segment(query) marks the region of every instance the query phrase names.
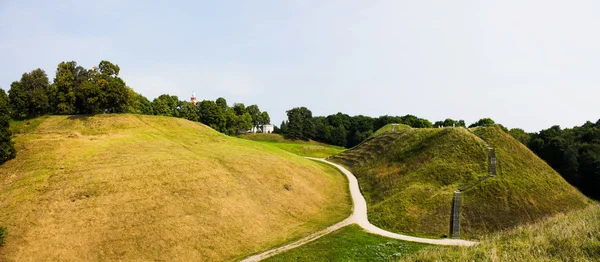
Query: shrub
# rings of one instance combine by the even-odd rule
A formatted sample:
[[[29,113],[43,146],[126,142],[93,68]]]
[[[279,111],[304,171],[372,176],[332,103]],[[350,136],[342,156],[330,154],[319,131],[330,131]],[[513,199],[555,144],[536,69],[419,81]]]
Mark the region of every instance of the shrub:
[[[7,230],[6,227],[0,227],[0,246],[3,246],[4,244],[4,239],[7,234]]]

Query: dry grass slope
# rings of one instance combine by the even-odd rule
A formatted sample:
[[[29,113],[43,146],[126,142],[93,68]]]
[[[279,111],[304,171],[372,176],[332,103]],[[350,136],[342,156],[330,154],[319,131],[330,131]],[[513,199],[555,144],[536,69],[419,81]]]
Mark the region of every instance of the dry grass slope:
[[[518,227],[508,231],[500,232],[484,238],[480,244],[472,247],[430,247],[422,250],[414,255],[407,257],[401,261],[515,261],[600,261],[600,204],[595,204],[583,209],[564,214],[562,213],[550,218],[542,220],[536,223]]]
[[[15,137],[18,156],[0,167],[0,224],[8,228],[7,244],[0,249],[0,261],[119,260],[219,261],[240,258],[290,241],[344,219],[351,211],[345,178],[330,167],[313,162],[281,150],[250,141],[227,137],[201,124],[175,118],[133,115],[98,115],[91,117],[52,116],[16,124],[20,134]],[[283,185],[291,185],[290,191]]]
[[[357,177],[369,208],[369,219],[376,225],[391,231],[423,236],[438,237],[449,233],[452,193],[461,186],[466,185],[488,173],[488,151],[482,143],[482,137],[495,149],[498,161],[498,175],[469,190],[464,193],[461,217],[461,236],[468,238],[476,237],[492,232],[535,221],[546,216],[584,207],[589,203],[585,197],[561,178],[557,173],[525,147],[497,127],[473,130],[481,138],[463,128],[421,129],[407,128],[392,132],[385,132],[355,148],[332,157],[333,161],[349,166]]]

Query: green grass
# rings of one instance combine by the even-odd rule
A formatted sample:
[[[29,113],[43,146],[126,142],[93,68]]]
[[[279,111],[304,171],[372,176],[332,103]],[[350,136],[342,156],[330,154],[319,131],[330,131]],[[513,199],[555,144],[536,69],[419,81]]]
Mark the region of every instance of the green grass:
[[[0,226],[0,247],[2,247],[3,246],[5,242],[4,241],[6,240],[4,240],[7,234],[7,230],[6,227]]]
[[[398,259],[407,256],[429,245],[392,239],[372,234],[366,232],[357,225],[353,224],[340,229],[314,241],[264,260],[269,262],[282,261],[384,261],[388,261]]]
[[[314,141],[290,140],[284,139],[280,134],[261,134],[258,133],[254,134],[246,134],[238,136],[240,138],[246,139],[258,142],[264,145],[281,149],[297,155],[310,157],[325,158],[342,152],[346,149],[342,147],[331,145]]]
[[[46,120],[48,116],[43,116],[37,118],[25,120],[12,120],[11,118],[10,125],[10,130],[13,135],[18,134],[30,132],[36,129],[40,124]]]
[[[234,260],[281,245],[327,227],[346,218],[352,212],[346,178],[336,169],[260,143],[226,136],[199,123],[176,118],[122,114],[87,116],[52,116],[14,123],[17,157],[0,166],[0,224],[10,232],[0,252],[0,261],[35,261],[50,260],[73,261],[117,260],[214,261]]]
[[[600,261],[600,205],[596,203],[584,209],[564,214],[560,213],[554,217],[548,218],[536,223],[517,227],[511,230],[493,234],[484,238],[479,245],[471,247],[446,247],[432,246],[400,260],[403,261],[539,261]]]
[[[395,125],[393,124],[387,124],[374,132],[369,138],[377,137],[378,136],[387,132],[393,131],[394,130],[393,126]],[[396,129],[395,131],[399,131],[405,129],[410,128],[410,126],[403,124],[397,124]]]
[[[479,137],[462,128],[416,129],[406,128],[396,132],[385,132],[353,149],[332,157],[334,161],[348,166],[357,177],[369,209],[369,219],[373,224],[390,231],[429,237],[439,237],[449,234],[452,196],[456,189],[488,174],[488,151]],[[475,133],[485,139],[496,151],[498,162],[498,175],[463,193],[463,200],[461,216],[461,237],[466,238],[477,238],[488,233],[510,228],[521,224],[534,222],[544,217],[566,211],[582,208],[588,204],[588,199],[566,182],[550,167],[517,141],[497,127],[474,129]]]

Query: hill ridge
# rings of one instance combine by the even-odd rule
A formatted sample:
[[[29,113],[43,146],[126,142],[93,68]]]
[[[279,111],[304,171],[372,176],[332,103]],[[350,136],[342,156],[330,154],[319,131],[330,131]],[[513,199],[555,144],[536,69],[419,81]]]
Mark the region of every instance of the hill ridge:
[[[468,238],[530,222],[555,213],[587,206],[588,200],[545,163],[517,141],[503,133],[499,127],[481,127],[471,130],[464,128],[414,128],[392,132],[385,132],[355,148],[329,158],[333,161],[348,166],[357,177],[369,205],[369,217],[374,224],[387,230],[430,237],[446,235],[451,232],[451,218],[454,213],[451,209],[453,195],[460,187],[464,192],[460,218],[463,234]],[[493,173],[499,174],[493,179],[485,178],[483,183],[471,184]],[[500,165],[491,165],[495,158],[500,159]],[[372,144],[384,145],[379,147]]]
[[[16,123],[13,128],[19,131],[14,138],[18,152],[17,157],[0,166],[0,225],[8,228],[8,235],[0,253],[0,261],[55,260],[187,260],[220,261],[241,258],[317,231],[343,219],[352,212],[345,179],[335,168],[308,160],[288,152],[252,141],[225,136],[200,123],[172,117],[106,114],[93,116],[51,116]]]

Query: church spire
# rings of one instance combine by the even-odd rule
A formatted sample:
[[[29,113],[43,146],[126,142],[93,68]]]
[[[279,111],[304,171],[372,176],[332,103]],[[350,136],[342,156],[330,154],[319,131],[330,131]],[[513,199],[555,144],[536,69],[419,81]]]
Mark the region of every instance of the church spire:
[[[195,91],[192,92],[191,103],[194,105],[196,105],[196,100]]]

